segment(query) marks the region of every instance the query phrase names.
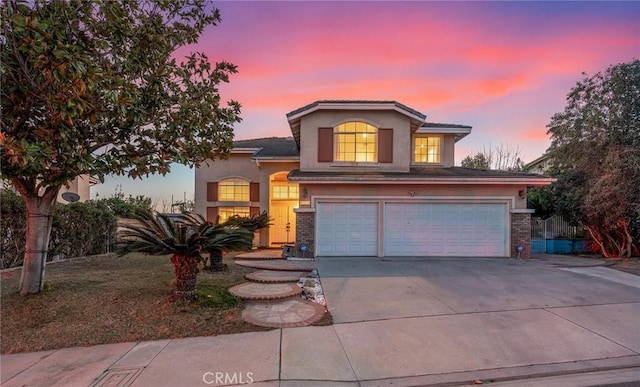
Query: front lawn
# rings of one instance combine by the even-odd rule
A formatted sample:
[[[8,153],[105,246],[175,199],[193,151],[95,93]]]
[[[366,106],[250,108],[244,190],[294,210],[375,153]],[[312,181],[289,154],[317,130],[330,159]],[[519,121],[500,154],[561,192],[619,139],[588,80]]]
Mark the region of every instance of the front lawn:
[[[173,288],[173,269],[168,256],[148,256],[140,254],[130,254],[122,257],[106,256],[80,258],[47,265],[46,271],[46,289],[42,294],[19,297],[20,270],[4,272],[1,276],[1,322],[2,337],[0,344],[0,353],[10,353],[47,350],[66,347],[196,336],[205,336],[263,330],[268,330],[245,322],[239,317],[243,307],[242,301],[230,294],[226,289],[244,281],[243,275],[253,270],[234,265],[230,256],[224,258],[230,269],[225,272],[212,273],[202,270],[198,275],[198,300],[190,305],[180,305],[172,302]]]

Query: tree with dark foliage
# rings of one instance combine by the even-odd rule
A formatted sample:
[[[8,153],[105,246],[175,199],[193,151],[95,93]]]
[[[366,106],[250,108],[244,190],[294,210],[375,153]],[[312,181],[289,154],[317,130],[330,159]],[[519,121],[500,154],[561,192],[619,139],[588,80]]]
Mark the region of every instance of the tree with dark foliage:
[[[26,203],[28,221],[25,254],[20,294],[37,293],[43,289],[46,259],[53,212],[60,188],[78,176],[87,174],[102,179],[108,174],[125,175],[134,178],[156,173],[167,174],[172,162],[194,166],[209,158],[226,157],[233,141],[233,125],[239,122],[240,105],[234,101],[223,103],[218,92],[219,83],[227,81],[237,68],[228,62],[212,63],[203,53],[193,53],[185,58],[174,57],[175,49],[196,43],[205,28],[221,21],[219,11],[205,0],[95,0],[6,0],[0,6],[1,30],[0,44],[1,104],[3,109],[0,136],[0,164],[3,179],[9,179]]]
[[[582,224],[605,257],[628,257],[639,255],[640,233],[640,59],[610,67],[603,73],[598,73],[590,77],[586,75],[569,93],[564,111],[553,116],[548,126],[552,142],[548,151],[553,163],[551,173],[558,176],[558,180],[552,187],[555,210],[572,222]]]

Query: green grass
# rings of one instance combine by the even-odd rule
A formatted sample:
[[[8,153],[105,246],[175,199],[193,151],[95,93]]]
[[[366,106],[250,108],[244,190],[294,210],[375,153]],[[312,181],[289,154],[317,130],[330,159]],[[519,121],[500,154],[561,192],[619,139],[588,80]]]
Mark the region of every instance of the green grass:
[[[44,293],[22,297],[18,295],[20,270],[1,273],[1,318],[2,339],[0,343],[0,353],[10,353],[47,350],[66,347],[196,336],[203,336],[253,331],[267,330],[242,321],[240,315],[244,303],[227,291],[229,287],[245,281],[243,277],[250,269],[234,265],[231,257],[224,257],[229,270],[213,273],[203,270],[198,276],[198,301],[187,305],[172,302],[173,288],[173,269],[168,256],[149,256],[138,254],[130,254],[124,257],[108,256],[81,258],[48,265],[46,269],[47,279]]]

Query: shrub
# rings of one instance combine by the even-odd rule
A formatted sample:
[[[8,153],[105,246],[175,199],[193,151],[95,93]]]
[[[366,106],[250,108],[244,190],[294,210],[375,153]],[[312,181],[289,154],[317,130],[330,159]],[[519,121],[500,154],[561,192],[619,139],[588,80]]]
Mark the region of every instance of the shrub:
[[[116,217],[108,207],[101,203],[88,202],[84,203],[57,204],[53,222],[52,231],[49,246],[48,260],[69,258],[104,253],[110,251],[115,241],[116,225]],[[25,243],[26,219],[26,211],[22,198],[10,190],[2,190],[0,196],[1,211],[0,218],[0,227],[2,231],[0,238],[0,268],[5,268],[21,266],[23,262]]]
[[[3,230],[0,234],[0,269],[18,266],[22,265],[25,249],[26,215],[26,210],[22,198],[9,189],[2,189],[0,192],[0,230]]]
[[[92,201],[94,203],[108,207],[115,216],[119,218],[135,218],[135,215],[144,212],[152,212],[152,198],[141,195],[134,196],[130,194],[128,198],[126,198],[123,192],[119,191],[110,197]]]
[[[60,259],[105,253],[110,252],[115,241],[116,223],[116,217],[104,204],[88,202],[84,203],[78,202],[58,205],[54,216],[49,251],[49,257]]]

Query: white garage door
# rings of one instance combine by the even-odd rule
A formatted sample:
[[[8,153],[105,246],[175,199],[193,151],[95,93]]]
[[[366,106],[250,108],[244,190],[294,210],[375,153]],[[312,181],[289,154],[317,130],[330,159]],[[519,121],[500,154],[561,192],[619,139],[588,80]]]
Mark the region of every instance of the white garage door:
[[[318,203],[316,215],[317,219],[317,255],[322,256],[377,256],[378,246],[378,203]]]
[[[460,203],[455,204],[429,203],[387,203],[385,207],[384,236],[384,256],[506,256],[507,220],[507,204],[482,204]]]

